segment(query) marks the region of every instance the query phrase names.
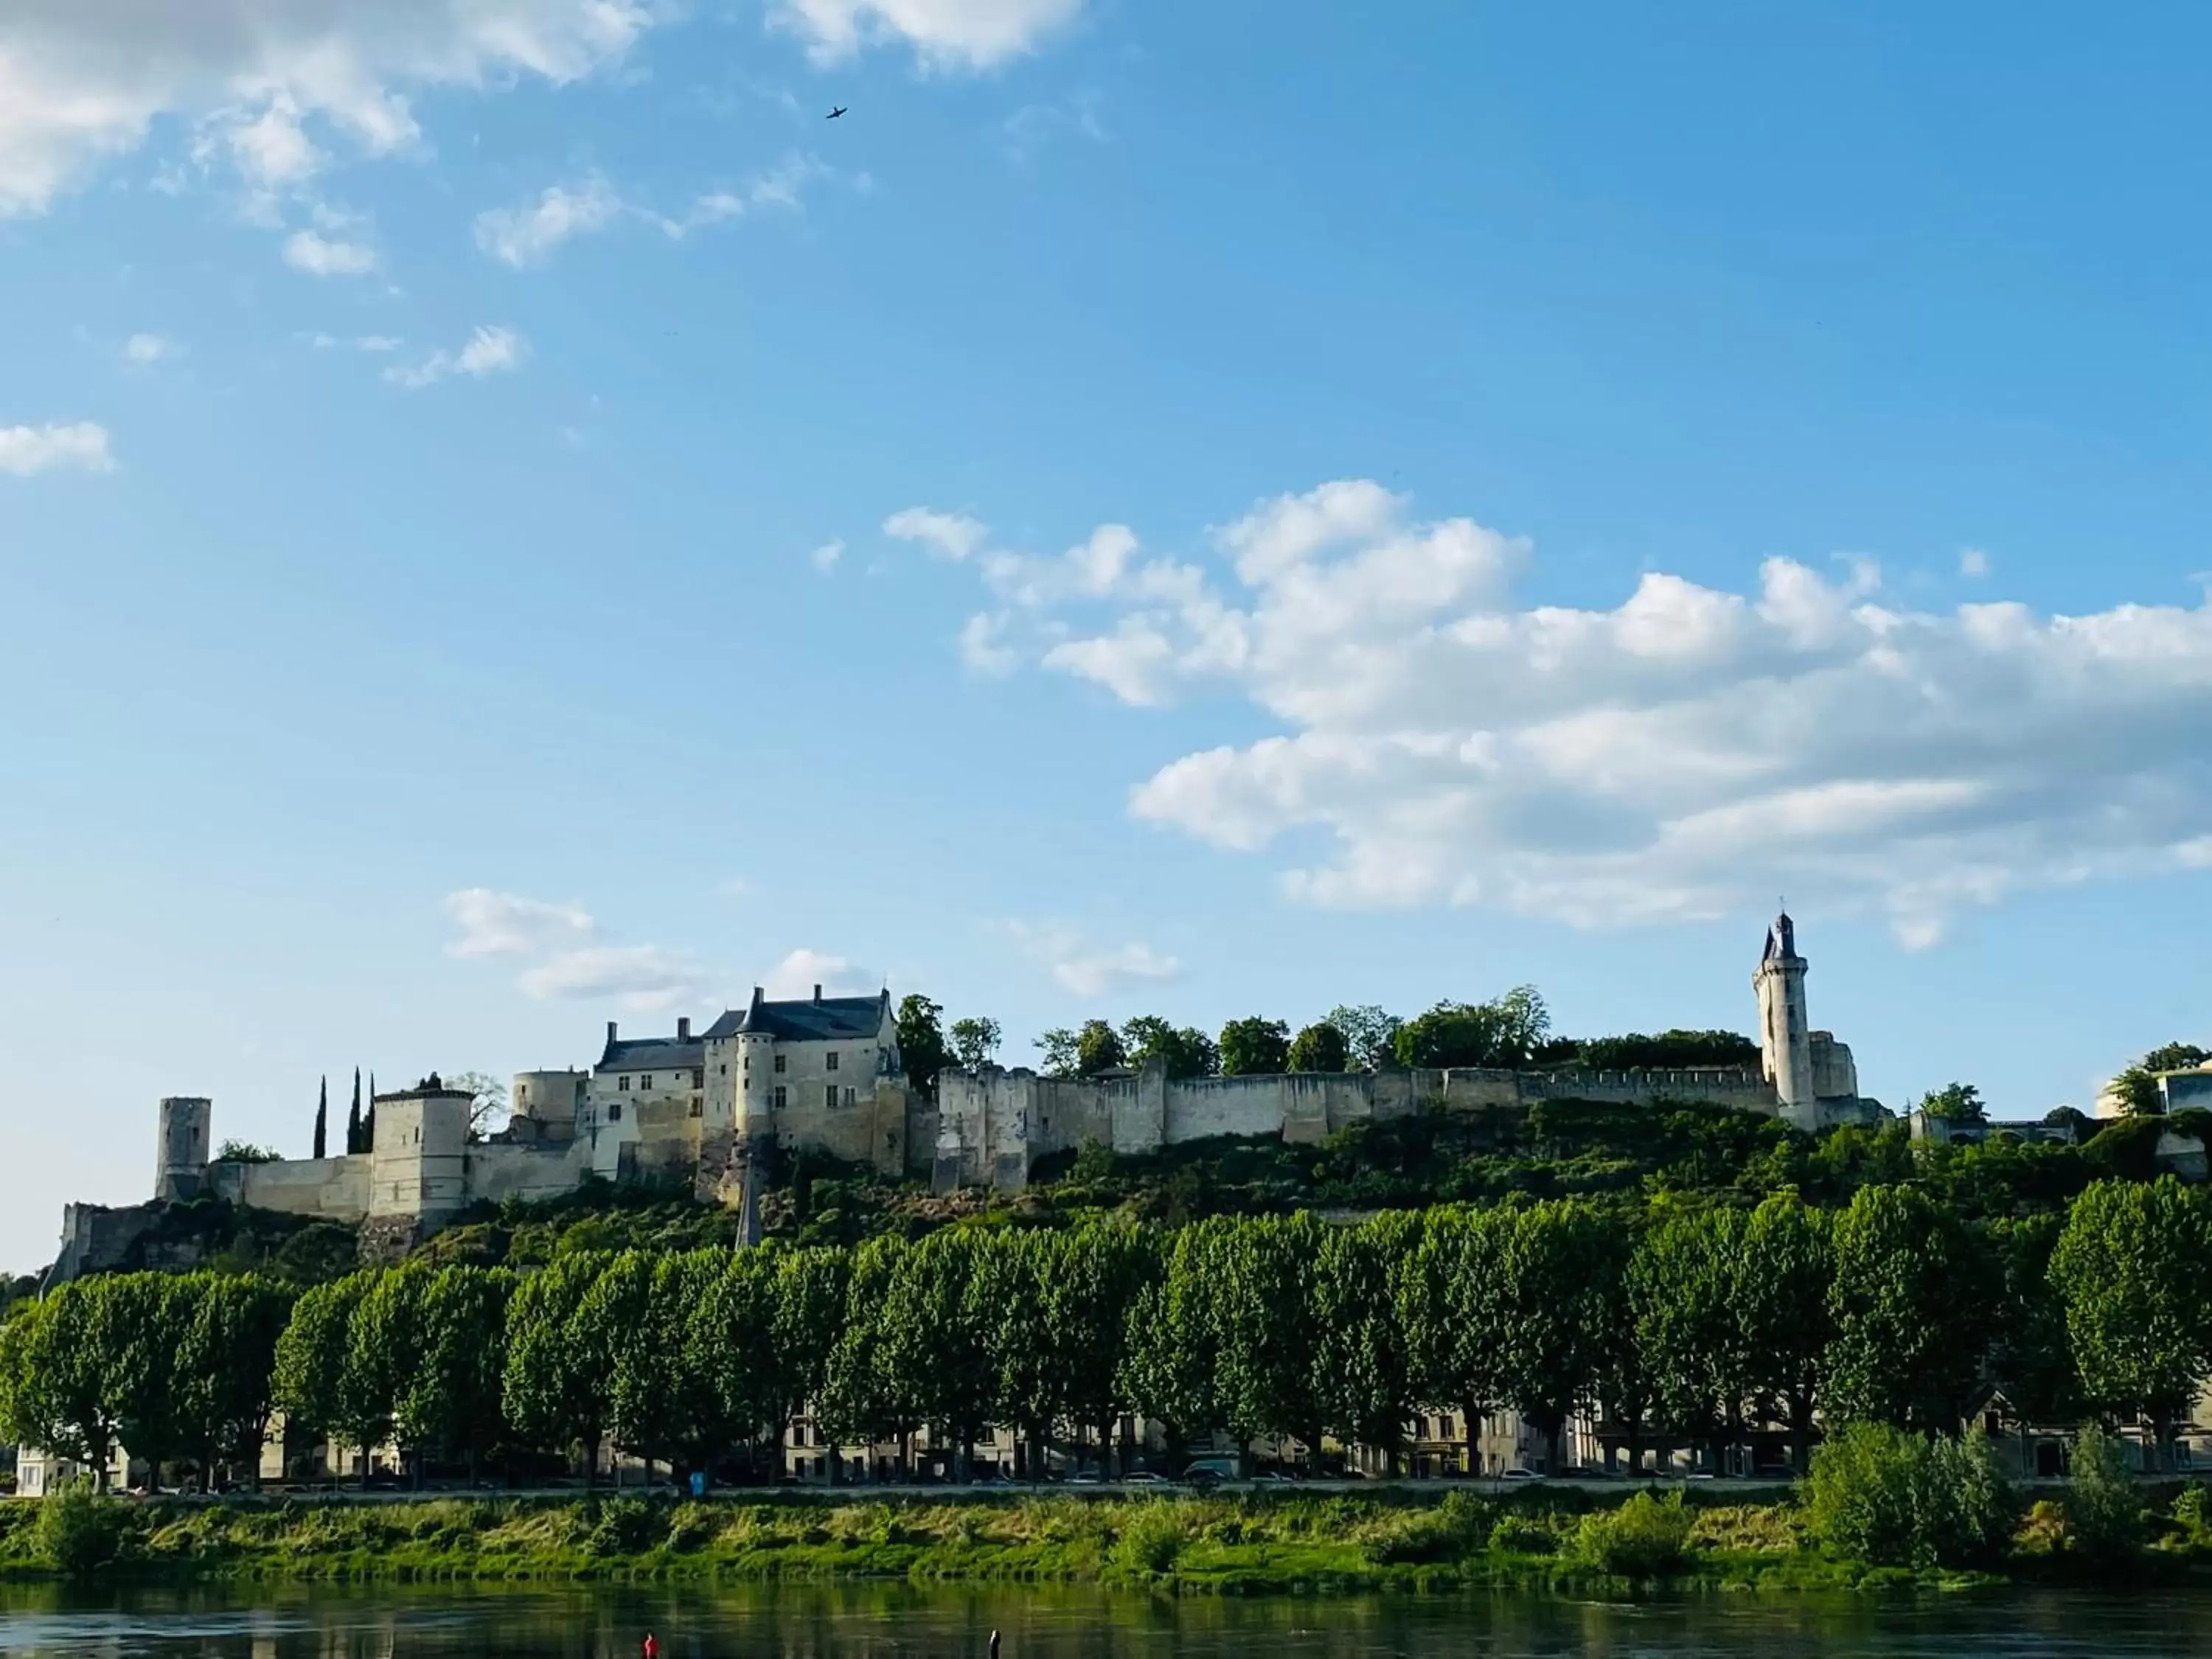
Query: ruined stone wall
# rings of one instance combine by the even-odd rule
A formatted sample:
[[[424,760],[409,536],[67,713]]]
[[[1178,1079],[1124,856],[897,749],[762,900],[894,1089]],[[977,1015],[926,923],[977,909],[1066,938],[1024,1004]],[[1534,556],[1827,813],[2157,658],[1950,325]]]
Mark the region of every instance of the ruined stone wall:
[[[1778,1104],[1772,1087],[1748,1068],[1711,1068],[1638,1072],[1532,1072],[1473,1068],[1379,1073],[1297,1073],[1169,1081],[1157,1062],[1134,1076],[1109,1079],[1046,1079],[1025,1071],[947,1072],[940,1075],[931,1172],[939,1191],[963,1187],[1018,1188],[1036,1158],[1095,1143],[1132,1155],[1207,1138],[1279,1135],[1293,1143],[1310,1144],[1357,1121],[1396,1117],[1428,1109],[1471,1112],[1522,1109],[1547,1098],[1641,1105],[1663,1101],[1701,1102],[1773,1115]]]
[[[562,1147],[543,1148],[522,1146],[481,1145],[468,1147],[465,1156],[465,1195],[468,1202],[544,1201],[574,1191],[590,1169],[588,1146],[580,1141]]]
[[[283,1160],[258,1164],[217,1164],[210,1167],[210,1181],[216,1194],[244,1206],[322,1219],[349,1225],[360,1222],[369,1212],[370,1155],[356,1154],[315,1160]]]

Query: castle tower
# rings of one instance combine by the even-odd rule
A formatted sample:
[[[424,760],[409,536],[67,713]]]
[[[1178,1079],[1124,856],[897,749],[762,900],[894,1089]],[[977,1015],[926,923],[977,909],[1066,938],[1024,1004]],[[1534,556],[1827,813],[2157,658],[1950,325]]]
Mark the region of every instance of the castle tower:
[[[368,1215],[372,1223],[385,1223],[395,1237],[445,1220],[465,1206],[466,1137],[474,1097],[467,1091],[448,1088],[434,1073],[415,1088],[375,1096],[376,1139],[371,1155]]]
[[[180,1201],[197,1197],[205,1191],[210,1155],[211,1101],[205,1097],[171,1097],[160,1101],[155,1196],[158,1200]]]
[[[1759,1006],[1762,1072],[1784,1109],[1813,1104],[1816,1095],[1805,988],[1808,963],[1795,950],[1793,921],[1783,912],[1770,928],[1753,982]]]

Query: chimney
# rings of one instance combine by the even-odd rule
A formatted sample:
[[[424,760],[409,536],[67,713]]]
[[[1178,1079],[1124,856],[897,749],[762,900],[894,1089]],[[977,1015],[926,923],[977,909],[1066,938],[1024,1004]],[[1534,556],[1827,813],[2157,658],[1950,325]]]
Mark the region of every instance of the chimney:
[[[818,1005],[823,1000],[823,987],[817,982],[813,987],[813,1001]]]
[[[680,1043],[690,1042],[691,1021],[689,1017],[679,1017],[677,1024],[677,1041]]]
[[[606,1043],[610,1048],[617,1042],[617,1024],[615,1020],[610,1020],[606,1025]]]

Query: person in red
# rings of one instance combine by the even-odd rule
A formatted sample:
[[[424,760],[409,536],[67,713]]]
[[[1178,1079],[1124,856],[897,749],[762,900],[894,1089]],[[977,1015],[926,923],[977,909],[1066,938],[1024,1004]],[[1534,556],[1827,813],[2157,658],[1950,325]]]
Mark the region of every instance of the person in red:
[[[649,1632],[644,1638],[642,1646],[642,1659],[659,1659],[659,1648],[655,1636]]]

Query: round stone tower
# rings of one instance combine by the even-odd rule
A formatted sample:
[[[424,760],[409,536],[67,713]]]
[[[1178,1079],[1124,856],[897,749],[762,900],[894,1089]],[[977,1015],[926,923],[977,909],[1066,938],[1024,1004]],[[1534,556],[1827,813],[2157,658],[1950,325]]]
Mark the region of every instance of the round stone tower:
[[[211,1102],[208,1097],[171,1097],[160,1101],[155,1198],[167,1201],[181,1201],[197,1197],[205,1191],[210,1157]]]
[[[1795,950],[1793,920],[1783,912],[1771,927],[1753,982],[1759,1006],[1762,1072],[1784,1109],[1811,1104],[1816,1097],[1805,988],[1808,963]]]

